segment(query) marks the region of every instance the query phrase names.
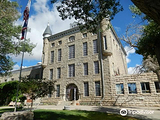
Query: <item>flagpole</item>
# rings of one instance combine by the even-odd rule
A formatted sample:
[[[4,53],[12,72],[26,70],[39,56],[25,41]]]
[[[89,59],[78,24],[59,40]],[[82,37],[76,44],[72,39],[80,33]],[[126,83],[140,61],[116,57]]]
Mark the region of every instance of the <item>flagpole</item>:
[[[24,32],[24,40],[22,55],[21,64],[20,68],[19,79],[17,87],[17,91],[15,105],[14,112],[16,112],[18,98],[19,92],[19,83],[21,82],[22,70],[24,56],[25,48],[25,42],[27,34],[27,28],[28,23],[29,19],[29,14],[31,2],[31,0],[29,0],[27,5],[25,9],[26,10],[27,7],[29,7],[29,10],[27,16],[26,15],[25,17],[26,13],[24,15],[24,19],[23,17],[24,23],[22,24],[25,24],[27,22],[26,26],[22,25],[24,26],[22,27],[26,27],[26,29],[23,28],[23,29],[22,30],[23,33]],[[27,11],[23,11],[25,12]],[[23,30],[24,29],[24,31],[23,31]]]
[[[27,32],[27,28],[25,31],[25,35],[24,40],[23,49],[21,61],[20,71],[19,75],[19,79],[17,87],[17,91],[15,105],[14,112],[16,112],[17,104],[19,93],[19,84],[21,81],[22,69],[24,56],[25,48],[25,43]]]

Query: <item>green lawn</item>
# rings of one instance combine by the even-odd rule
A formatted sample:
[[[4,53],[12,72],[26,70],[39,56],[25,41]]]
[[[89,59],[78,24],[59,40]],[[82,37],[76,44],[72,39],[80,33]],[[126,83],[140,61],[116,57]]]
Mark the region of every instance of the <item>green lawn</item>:
[[[34,113],[34,120],[137,120],[139,119],[128,117],[124,117],[120,115],[113,114],[109,114],[100,112],[86,111],[70,110],[35,110]]]

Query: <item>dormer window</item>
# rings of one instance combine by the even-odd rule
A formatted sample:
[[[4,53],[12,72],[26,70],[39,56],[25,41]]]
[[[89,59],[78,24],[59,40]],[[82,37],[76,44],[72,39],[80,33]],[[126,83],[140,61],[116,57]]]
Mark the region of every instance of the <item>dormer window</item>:
[[[69,42],[71,42],[75,41],[75,36],[70,36],[69,38]]]
[[[87,33],[83,33],[83,38],[86,38],[87,37]]]

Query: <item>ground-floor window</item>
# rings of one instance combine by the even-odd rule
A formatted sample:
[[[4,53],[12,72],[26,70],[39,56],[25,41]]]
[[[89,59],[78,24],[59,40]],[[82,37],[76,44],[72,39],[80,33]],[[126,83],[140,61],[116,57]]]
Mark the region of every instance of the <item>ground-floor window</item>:
[[[84,82],[84,96],[89,96],[89,87],[88,82]]]
[[[155,82],[156,92],[159,93],[160,93],[160,82]]]
[[[141,86],[142,93],[150,93],[150,89],[149,82],[143,82],[142,81]]]
[[[55,86],[57,87],[56,97],[60,97],[60,85]]]
[[[121,84],[116,84],[116,93],[119,94],[124,94],[124,88],[123,83],[119,83]]]
[[[101,96],[100,87],[100,81],[96,81],[95,84],[95,90],[96,96]]]
[[[136,94],[137,92],[136,83],[128,83],[128,86],[129,94]]]

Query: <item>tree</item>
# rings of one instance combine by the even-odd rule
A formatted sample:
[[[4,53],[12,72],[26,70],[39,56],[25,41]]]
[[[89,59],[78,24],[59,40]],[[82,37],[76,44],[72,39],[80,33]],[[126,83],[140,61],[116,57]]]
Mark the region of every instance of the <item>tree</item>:
[[[97,32],[97,27],[101,22],[104,18],[108,18],[108,20],[112,20],[116,13],[117,13],[122,10],[123,10],[122,6],[120,5],[119,0],[60,0],[61,1],[61,5],[57,6],[57,9],[60,14],[60,18],[61,16],[62,20],[64,20],[68,18],[71,19],[73,16],[77,21],[78,25],[82,25],[79,27],[82,29],[88,30],[90,32]],[[51,0],[51,3],[56,3],[54,2],[60,1],[58,0]]]
[[[141,11],[152,19],[159,25],[160,25],[160,1],[158,0],[131,0]]]
[[[30,97],[31,101],[32,99],[31,106],[31,110],[33,105],[33,100],[35,100],[37,98],[44,97],[49,94],[51,94],[54,90],[55,92],[54,84],[56,81],[45,80],[39,79],[34,79],[22,78],[22,82],[19,83],[21,92],[27,97]]]
[[[32,49],[36,46],[28,41],[24,42],[25,41],[17,41],[15,40],[19,40],[22,27],[21,26],[17,26],[16,27],[15,22],[20,16],[20,15],[17,9],[18,9],[19,6],[18,5],[16,2],[12,2],[7,0],[1,0],[0,3],[0,47],[0,75],[4,75],[9,72],[8,71],[12,69],[14,64],[10,56],[8,55],[12,54],[16,55],[20,54],[21,51],[23,51],[23,46],[25,43],[25,52],[27,52],[31,53]]]
[[[158,24],[156,23],[149,17],[144,14],[135,6],[129,6],[133,14],[134,12],[134,17],[138,16],[136,15],[140,16],[142,21],[141,24],[131,25],[128,26],[126,30],[126,35],[121,38],[123,40],[131,46],[136,48],[136,53],[143,55],[144,58],[143,59],[142,69],[146,71],[152,71],[157,74],[157,76],[160,82],[160,79],[160,42],[160,29]]]
[[[0,105],[8,105],[10,101],[15,101],[16,94],[18,81],[8,81],[10,82],[1,83],[0,86],[0,97],[1,95],[0,100]],[[22,96],[21,91],[19,91],[19,95],[18,98],[22,97],[23,95]],[[22,100],[21,102],[23,102]]]

